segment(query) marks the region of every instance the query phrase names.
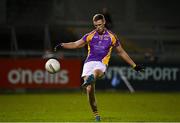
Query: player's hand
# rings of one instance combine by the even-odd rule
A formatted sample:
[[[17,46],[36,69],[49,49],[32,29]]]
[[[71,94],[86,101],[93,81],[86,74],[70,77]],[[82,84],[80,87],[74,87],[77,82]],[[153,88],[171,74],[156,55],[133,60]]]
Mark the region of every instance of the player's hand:
[[[54,52],[56,52],[58,48],[62,48],[63,44],[62,46],[62,43],[60,43],[54,47]]]
[[[143,65],[137,65],[133,67],[134,70],[138,72],[144,72],[145,68]]]
[[[54,47],[53,51],[56,52],[57,51],[57,47]]]

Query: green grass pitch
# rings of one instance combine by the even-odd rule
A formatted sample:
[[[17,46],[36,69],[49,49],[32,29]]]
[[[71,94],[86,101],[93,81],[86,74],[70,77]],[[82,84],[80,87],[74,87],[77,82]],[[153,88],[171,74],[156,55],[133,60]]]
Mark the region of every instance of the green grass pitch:
[[[40,122],[38,121],[47,122],[93,122],[94,118],[91,112],[87,99],[86,94],[79,91],[77,92],[67,92],[36,94],[0,94],[0,122],[4,121],[9,122],[13,121],[22,122]],[[127,92],[101,92],[97,91],[96,96],[98,103],[99,110],[101,117],[102,122],[140,122],[138,121],[147,122],[154,122],[152,121],[160,122],[158,121],[165,122],[176,122],[180,121],[180,93],[178,92],[167,93],[157,92],[152,93],[138,92],[131,94]]]

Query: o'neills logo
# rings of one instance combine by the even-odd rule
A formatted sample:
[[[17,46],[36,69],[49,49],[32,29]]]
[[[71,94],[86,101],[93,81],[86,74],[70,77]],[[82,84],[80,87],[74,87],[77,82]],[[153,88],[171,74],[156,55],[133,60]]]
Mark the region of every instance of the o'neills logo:
[[[8,75],[8,79],[11,84],[67,84],[69,82],[68,71],[66,70],[62,70],[59,72],[55,74],[50,74],[46,71],[40,70],[42,69],[38,69],[34,71],[33,71],[29,69],[25,69],[17,68],[19,69],[14,69],[9,71]]]

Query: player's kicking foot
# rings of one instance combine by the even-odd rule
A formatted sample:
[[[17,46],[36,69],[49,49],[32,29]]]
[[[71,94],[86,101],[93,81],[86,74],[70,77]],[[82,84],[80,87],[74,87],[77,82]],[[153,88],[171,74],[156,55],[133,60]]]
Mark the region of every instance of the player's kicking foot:
[[[93,83],[95,79],[93,74],[91,74],[91,76],[90,74],[85,82],[84,80],[84,82],[81,86],[84,88]]]
[[[96,116],[95,118],[95,122],[100,122],[100,116]]]

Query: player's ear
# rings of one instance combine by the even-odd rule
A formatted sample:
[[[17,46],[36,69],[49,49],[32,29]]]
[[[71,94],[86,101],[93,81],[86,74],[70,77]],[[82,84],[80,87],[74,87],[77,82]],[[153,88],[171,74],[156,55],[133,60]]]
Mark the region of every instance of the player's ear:
[[[104,20],[103,18],[103,24],[107,23],[106,22],[105,18]]]

